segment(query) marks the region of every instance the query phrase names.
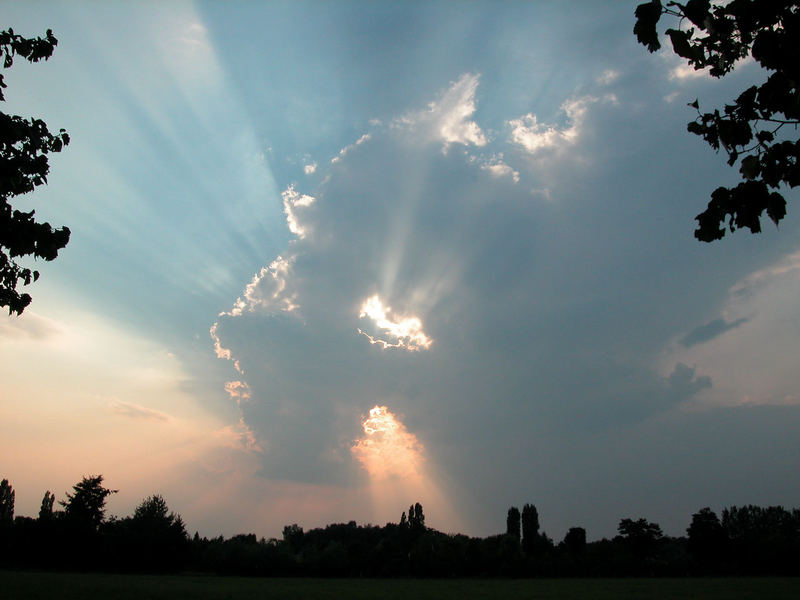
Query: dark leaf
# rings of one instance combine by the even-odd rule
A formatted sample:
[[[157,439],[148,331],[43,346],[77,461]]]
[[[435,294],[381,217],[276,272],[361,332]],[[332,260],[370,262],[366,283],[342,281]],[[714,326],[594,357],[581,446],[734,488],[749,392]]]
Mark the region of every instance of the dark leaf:
[[[740,172],[745,179],[751,180],[759,175],[761,168],[759,157],[754,155],[749,155],[743,159],[740,168]]]
[[[658,37],[656,26],[662,13],[662,5],[660,0],[652,0],[649,2],[638,5],[635,11],[636,22],[634,26],[633,32],[636,36],[639,43],[645,46],[651,52],[659,50],[661,46]]]

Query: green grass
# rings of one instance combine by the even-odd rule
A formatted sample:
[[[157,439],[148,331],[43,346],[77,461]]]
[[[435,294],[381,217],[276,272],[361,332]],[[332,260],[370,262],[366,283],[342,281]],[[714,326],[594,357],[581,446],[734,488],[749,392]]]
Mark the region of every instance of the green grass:
[[[540,600],[580,598],[603,600],[632,599],[778,599],[794,600],[800,597],[800,579],[779,578],[709,579],[634,579],[448,580],[274,579],[182,575],[166,576],[52,573],[2,571],[0,575],[0,596],[12,600],[83,600],[89,598],[108,600],[175,600],[294,599],[401,600],[534,599]]]

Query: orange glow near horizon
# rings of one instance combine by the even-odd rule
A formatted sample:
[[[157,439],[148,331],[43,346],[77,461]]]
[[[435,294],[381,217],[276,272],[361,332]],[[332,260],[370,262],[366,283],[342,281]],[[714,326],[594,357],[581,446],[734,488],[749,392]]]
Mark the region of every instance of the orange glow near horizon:
[[[452,502],[447,500],[438,483],[441,478],[431,475],[432,467],[425,454],[425,447],[387,406],[375,405],[361,422],[364,433],[351,447],[352,454],[369,475],[369,492],[372,504],[373,519],[377,522],[398,522],[401,513],[411,504],[419,502],[423,505],[431,526],[452,531],[460,531],[464,527]]]

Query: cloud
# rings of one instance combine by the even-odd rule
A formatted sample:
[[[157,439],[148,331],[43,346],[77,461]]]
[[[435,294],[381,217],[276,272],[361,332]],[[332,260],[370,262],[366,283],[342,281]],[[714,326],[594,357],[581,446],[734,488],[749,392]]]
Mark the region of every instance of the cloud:
[[[424,461],[424,448],[415,435],[409,432],[403,423],[385,406],[376,406],[369,410],[369,416],[362,421],[364,435],[353,443],[350,449],[356,459],[372,478],[377,479],[419,477],[421,473],[421,466]]]
[[[492,176],[500,178],[501,177],[510,177],[514,183],[519,183],[520,179],[519,172],[513,169],[502,160],[502,155],[494,157],[487,162],[481,165],[481,169],[489,172]]]
[[[355,142],[344,147],[343,147],[335,157],[330,160],[331,164],[334,164],[338,162],[350,152],[354,149],[370,139],[372,137],[370,133],[365,133]]]
[[[386,340],[369,334],[359,328],[358,332],[368,338],[371,344],[376,344],[385,349],[390,348],[401,348],[411,351],[417,351],[421,349],[429,349],[433,340],[424,333],[422,322],[417,316],[406,316],[390,318],[391,308],[384,305],[379,296],[375,294],[364,301],[359,314],[360,319],[367,318],[372,319],[376,328],[392,340]]]
[[[249,400],[251,396],[250,389],[246,382],[238,380],[225,382],[225,390],[229,395],[233,399],[240,405],[243,401]]]
[[[317,168],[317,162],[313,162],[304,166],[304,172],[306,175],[310,175],[316,172]]]
[[[566,115],[568,125],[560,127],[557,125],[540,123],[536,115],[529,113],[519,118],[508,121],[511,128],[511,140],[522,147],[529,154],[537,154],[544,150],[560,151],[576,143],[581,134],[589,104],[598,101],[594,97],[586,96],[569,100],[562,104],[561,109]]]
[[[696,69],[684,62],[681,62],[670,69],[669,74],[669,80],[675,80],[682,81],[703,78],[707,78],[711,77],[709,74],[708,69]]]
[[[286,217],[288,227],[291,233],[302,239],[307,233],[306,227],[300,224],[298,213],[298,209],[304,209],[314,204],[315,198],[309,195],[304,194],[300,194],[295,190],[293,185],[290,185],[281,195],[283,201],[284,213]]]
[[[247,384],[251,397],[238,405],[244,423],[264,450],[258,457],[261,473],[270,478],[324,485],[361,480],[365,472],[351,449],[353,439],[362,439],[361,420],[370,407],[389,406],[424,446],[427,468],[440,468],[472,491],[491,485],[496,463],[507,460],[517,470],[527,468],[527,456],[542,456],[536,467],[546,471],[559,461],[557,449],[582,438],[623,431],[696,406],[720,391],[718,381],[726,375],[685,354],[659,354],[671,331],[659,332],[652,312],[675,310],[658,274],[665,264],[649,228],[634,226],[623,236],[618,214],[636,214],[636,190],[649,190],[652,182],[619,177],[607,181],[602,196],[595,195],[594,178],[575,170],[571,153],[555,151],[547,175],[525,171],[526,186],[512,185],[505,167],[528,150],[501,156],[502,142],[487,142],[486,158],[470,159],[470,152],[445,152],[437,112],[452,86],[425,111],[391,121],[323,171],[316,186],[308,191],[316,200],[304,209],[301,224],[314,233],[291,241],[282,256],[291,262],[280,283],[269,274],[251,281],[253,291],[265,285],[263,306],[245,291],[240,306],[220,316],[214,333],[245,374],[228,377]],[[618,127],[621,116],[590,123],[598,135],[583,135],[592,98],[565,103],[566,126],[551,125],[554,148],[580,148],[591,156],[604,153],[607,130]],[[532,202],[530,189],[545,195],[553,182],[565,203]],[[286,294],[297,310],[281,310],[280,299]],[[475,79],[464,76],[459,98]],[[474,102],[475,88],[465,95]]]
[[[682,345],[688,347],[709,341],[723,334],[728,331],[736,328],[747,322],[749,318],[741,318],[729,323],[723,318],[718,318],[704,325],[697,327],[685,335],[680,341]]]
[[[260,310],[266,312],[294,312],[298,307],[295,301],[298,294],[290,286],[290,279],[293,257],[287,258],[279,255],[275,260],[255,274],[252,280],[245,288],[243,297],[238,298],[228,314],[235,316],[241,315],[245,311]],[[221,358],[230,358],[219,354],[225,354],[225,348],[219,348],[216,354]],[[212,331],[212,338],[216,333]]]
[[[117,401],[111,404],[111,408],[114,413],[130,418],[149,421],[162,422],[168,421],[172,418],[167,414],[160,411],[129,402]]]
[[[214,351],[217,357],[221,359],[227,360],[231,360],[231,353],[230,349],[223,347],[218,335],[217,336],[217,331],[219,324],[215,322],[211,327],[209,332],[211,337],[213,341]]]
[[[741,278],[731,286],[722,305],[722,316],[675,339],[665,352],[664,361],[668,364],[676,361],[695,365],[715,380],[714,389],[702,393],[702,406],[726,406],[742,404],[797,404],[796,387],[793,382],[796,368],[795,354],[792,350],[794,342],[800,334],[800,327],[794,311],[796,297],[800,294],[800,252],[793,252]]]
[[[58,336],[64,332],[62,328],[56,321],[40,315],[29,309],[19,316],[12,316],[10,315],[0,318],[0,344],[4,338],[13,339],[26,338],[36,340],[47,340]]]
[[[469,145],[481,147],[487,145],[487,138],[476,122],[470,119],[476,110],[475,96],[480,78],[478,75],[466,73],[441,93],[439,98],[429,104],[426,110],[409,114],[395,121],[394,126],[408,127],[423,138],[442,142],[445,151],[453,144]]]
[[[769,285],[780,284],[786,279],[790,281],[795,280],[800,276],[800,250],[785,256],[773,264],[753,272],[734,285],[730,291],[732,296],[740,298],[750,296],[759,292]]]
[[[611,84],[619,78],[620,74],[618,71],[611,69],[607,69],[601,73],[601,75],[596,78],[596,82],[600,85],[606,86]]]
[[[675,397],[682,400],[686,400],[702,390],[712,388],[711,378],[707,376],[696,376],[696,369],[688,366],[682,363],[677,363],[674,369],[667,379],[669,390]]]

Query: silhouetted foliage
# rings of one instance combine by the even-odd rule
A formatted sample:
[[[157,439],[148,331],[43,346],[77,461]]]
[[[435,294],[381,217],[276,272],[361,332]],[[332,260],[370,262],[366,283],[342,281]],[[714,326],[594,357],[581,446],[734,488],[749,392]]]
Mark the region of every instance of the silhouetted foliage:
[[[15,492],[7,479],[3,479],[0,483],[0,526],[9,525],[13,522],[14,516]]]
[[[669,2],[664,6],[660,0],[653,0],[636,7],[634,32],[639,42],[653,52],[661,48],[656,24],[664,14],[678,19],[677,27],[666,30],[675,53],[686,60],[695,69],[707,69],[711,76],[721,78],[734,69],[737,61],[750,56],[768,72],[766,82],[743,91],[732,104],[727,104],[723,111],[701,112],[698,99],[690,104],[698,113],[697,118],[688,124],[688,131],[701,137],[715,150],[723,149],[728,156],[728,164],[732,166],[741,158],[739,170],[743,180],[733,188],[719,187],[712,193],[707,209],[696,217],[699,224],[694,237],[707,242],[723,238],[726,223],[731,232],[738,228],[749,228],[753,234],[761,231],[760,218],[764,212],[777,225],[786,214],[786,200],[778,190],[783,186],[794,188],[800,184],[800,141],[797,136],[797,126],[800,122],[800,3],[786,0],[736,0],[711,4],[710,0],[689,0],[684,4]],[[794,126],[790,132],[785,125]]]
[[[534,505],[530,504],[524,504],[521,516],[522,528],[522,545],[523,549],[526,554],[533,555],[537,550],[540,526],[539,521],[538,512]]]
[[[82,480],[73,486],[73,494],[67,493],[67,500],[59,502],[65,508],[65,517],[73,523],[96,530],[105,517],[105,507],[106,497],[118,491],[106,488],[102,485],[103,479],[102,475],[82,477]]]
[[[304,534],[303,528],[295,524],[284,526],[282,534],[283,541],[293,548],[298,548],[302,545]]]
[[[39,272],[18,264],[16,258],[29,255],[49,261],[56,258],[59,250],[65,247],[69,240],[70,230],[66,227],[55,229],[48,223],[34,221],[35,211],[24,212],[12,209],[11,198],[31,192],[39,185],[46,184],[49,171],[48,154],[60,152],[70,141],[68,134],[62,129],[53,136],[42,120],[0,113],[0,307],[8,307],[9,313],[21,314],[31,301],[31,295],[16,290],[19,281],[26,285],[39,278]],[[15,57],[21,57],[33,63],[51,56],[58,41],[48,29],[44,38],[25,38],[8,29],[0,32],[0,54],[3,58],[3,68],[12,67]],[[3,90],[7,87],[0,72],[0,101],[6,101]]]
[[[114,491],[103,488],[101,476],[84,478],[62,504],[69,510],[88,497],[95,499],[92,514],[100,514],[98,527],[90,526],[93,521],[52,510],[54,496],[46,491],[39,519],[17,516],[0,530],[0,567],[164,573],[185,570],[225,575],[331,577],[590,577],[718,575],[800,575],[800,510],[778,507],[736,506],[723,510],[721,522],[708,507],[694,514],[688,530],[689,539],[664,536],[659,526],[644,519],[621,519],[616,538],[587,542],[585,529],[572,526],[557,547],[539,527],[538,512],[528,503],[519,517],[533,551],[524,553],[516,534],[514,509],[509,511],[505,532],[483,538],[443,533],[425,525],[421,504],[412,505],[405,519],[382,526],[358,525],[354,520],[305,531],[297,523],[284,527],[282,540],[258,538],[254,533],[243,533],[227,538],[188,537],[182,518],[170,510],[162,496],[155,494],[143,500],[128,517],[102,517],[105,499]],[[5,479],[0,487],[9,498],[11,487]],[[716,551],[717,562],[706,561]]]
[[[38,518],[42,521],[50,521],[53,517],[53,508],[55,499],[55,495],[48,490],[45,493],[42,500]]]
[[[658,524],[650,522],[643,518],[636,520],[626,518],[621,520],[618,526],[618,530],[620,537],[629,548],[631,552],[636,558],[643,559],[650,557],[653,553],[658,543],[663,537],[663,532]]]
[[[520,529],[521,523],[521,518],[519,509],[515,507],[509,507],[506,522],[506,534],[515,538],[518,542],[521,538],[521,533]]]
[[[584,528],[578,527],[571,527],[568,531],[564,538],[563,543],[564,548],[571,557],[580,557],[584,555],[586,550],[586,532]]]
[[[692,558],[695,572],[712,574],[720,570],[725,549],[725,534],[717,515],[710,508],[706,507],[692,515],[692,521],[687,529],[688,541],[688,548]]]
[[[800,552],[800,511],[789,512],[780,506],[762,507],[749,505],[741,507],[733,506],[722,511],[721,525],[726,537],[728,562],[736,572],[746,570],[762,575],[784,573],[787,569],[796,568]]]
[[[408,520],[409,528],[413,531],[421,531],[425,529],[425,517],[423,513],[423,509],[420,503],[417,503],[409,507]]]
[[[188,539],[182,518],[169,510],[165,500],[159,495],[153,495],[142,501],[136,508],[132,516],[121,520],[112,520],[106,527],[106,532],[113,540],[116,552],[127,569],[155,572],[162,571],[173,571],[183,566],[186,559]]]

